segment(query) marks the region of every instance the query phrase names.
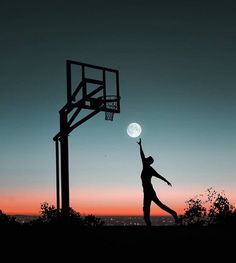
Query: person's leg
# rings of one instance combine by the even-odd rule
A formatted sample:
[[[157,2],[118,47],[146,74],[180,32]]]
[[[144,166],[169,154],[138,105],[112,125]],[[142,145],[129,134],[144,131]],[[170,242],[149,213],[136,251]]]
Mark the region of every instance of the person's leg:
[[[146,224],[146,225],[150,227],[151,226],[150,213],[151,200],[148,196],[147,198],[144,194],[143,206],[144,220]]]
[[[164,205],[159,199],[156,195],[155,195],[152,200],[153,200],[153,202],[165,211],[172,215],[175,221],[175,223],[178,223],[178,217],[176,212],[168,207],[169,206]]]

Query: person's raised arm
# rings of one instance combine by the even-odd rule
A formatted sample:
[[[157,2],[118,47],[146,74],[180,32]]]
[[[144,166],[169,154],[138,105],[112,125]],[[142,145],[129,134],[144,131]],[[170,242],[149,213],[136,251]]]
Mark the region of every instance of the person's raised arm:
[[[170,182],[165,178],[158,173],[157,173],[155,169],[152,168],[153,172],[153,176],[154,176],[162,180],[168,184],[170,186],[172,186]]]
[[[145,156],[142,148],[142,144],[141,137],[138,143],[137,141],[138,145],[139,143],[140,149],[140,155],[142,160],[143,166],[145,162]]]

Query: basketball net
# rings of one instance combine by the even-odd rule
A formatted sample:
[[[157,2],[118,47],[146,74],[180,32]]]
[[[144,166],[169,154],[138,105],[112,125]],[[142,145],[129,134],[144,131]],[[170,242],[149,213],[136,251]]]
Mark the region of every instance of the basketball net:
[[[113,121],[114,113],[115,112],[109,111],[109,109],[116,110],[117,108],[117,101],[113,99],[115,99],[118,97],[114,96],[107,96],[107,98],[110,98],[106,101],[106,105],[107,111],[105,111],[105,120]],[[111,101],[108,100],[111,99]]]

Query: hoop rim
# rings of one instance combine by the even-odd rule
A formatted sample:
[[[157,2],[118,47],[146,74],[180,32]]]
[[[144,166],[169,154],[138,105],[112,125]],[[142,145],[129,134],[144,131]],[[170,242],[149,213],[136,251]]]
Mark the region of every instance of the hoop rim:
[[[120,100],[120,96],[114,95],[106,95],[106,96],[105,100],[103,96],[99,98],[105,103],[108,102],[119,102]]]

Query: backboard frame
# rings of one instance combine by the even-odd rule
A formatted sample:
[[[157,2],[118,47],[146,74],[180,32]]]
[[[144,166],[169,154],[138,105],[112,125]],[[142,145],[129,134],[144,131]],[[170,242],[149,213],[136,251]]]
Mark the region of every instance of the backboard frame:
[[[81,108],[95,110],[97,110],[96,102],[95,98],[103,102],[99,107],[99,111],[107,112],[120,113],[120,103],[119,80],[119,71],[115,69],[104,67],[94,65],[80,62],[71,60],[67,60],[66,63],[67,85],[67,105],[76,104],[76,96],[80,93],[82,93],[80,102]],[[77,83],[76,88],[73,89],[72,84],[72,66],[77,66],[81,74],[81,80]],[[115,78],[114,89],[112,93],[113,94],[109,94],[107,84],[107,74],[114,74]],[[90,78],[87,75],[87,71],[90,69],[96,70],[99,74],[100,72],[102,77],[100,79]],[[109,97],[111,96],[116,97],[116,107],[112,108],[109,108]],[[88,84],[96,85],[95,86],[94,90],[89,92],[88,89]]]

